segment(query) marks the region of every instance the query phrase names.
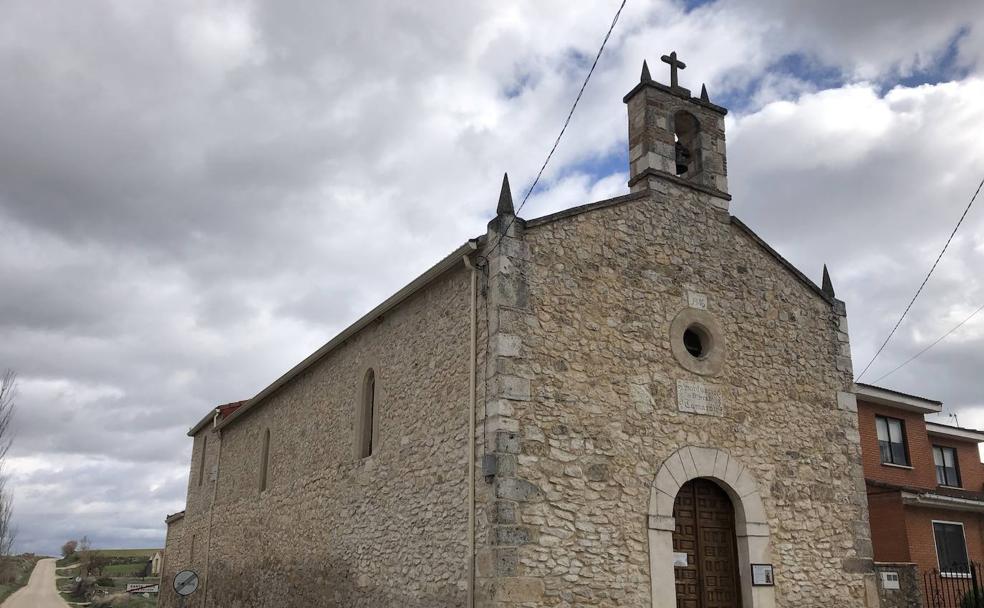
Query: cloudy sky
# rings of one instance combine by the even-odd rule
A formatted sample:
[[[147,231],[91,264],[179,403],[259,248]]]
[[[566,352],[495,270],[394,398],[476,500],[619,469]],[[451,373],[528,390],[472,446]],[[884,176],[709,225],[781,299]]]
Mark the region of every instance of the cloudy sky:
[[[482,232],[495,207],[501,173],[508,169],[515,191],[526,190],[554,138],[619,3],[615,0],[362,2],[93,0],[82,4],[42,0],[0,0],[0,365],[20,373],[16,443],[8,463],[20,532],[18,548],[53,553],[64,540],[86,534],[100,547],[162,545],[164,514],[183,508],[190,443],[184,432],[213,405],[249,397],[457,245]],[[696,91],[706,82],[712,100],[727,107],[732,211],[816,281],[827,262],[839,296],[848,302],[856,368],[867,362],[918,285],[984,173],[984,7],[979,0],[823,0],[723,0],[700,2],[630,0],[553,163],[521,215],[528,218],[626,192],[626,117],[621,98],[637,81],[643,57],[658,80],[668,80],[660,55],[675,49],[688,64],[680,83]],[[875,380],[984,305],[984,208],[972,212],[909,319],[864,380]],[[881,383],[943,400],[962,425],[984,427],[984,312],[927,354]]]

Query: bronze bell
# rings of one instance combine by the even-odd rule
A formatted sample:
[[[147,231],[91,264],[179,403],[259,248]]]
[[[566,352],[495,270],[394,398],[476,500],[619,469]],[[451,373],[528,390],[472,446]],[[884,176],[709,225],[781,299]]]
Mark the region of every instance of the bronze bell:
[[[675,152],[676,172],[677,176],[686,173],[689,167],[691,157],[691,153],[689,149],[678,140],[675,144]]]

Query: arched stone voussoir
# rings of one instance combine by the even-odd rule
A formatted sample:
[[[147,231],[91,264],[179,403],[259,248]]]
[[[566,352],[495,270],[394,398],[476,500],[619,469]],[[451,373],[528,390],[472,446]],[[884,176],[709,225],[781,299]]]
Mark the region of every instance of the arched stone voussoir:
[[[759,491],[755,491],[740,497],[739,501],[735,503],[737,508],[741,508],[743,517],[739,518],[749,526],[768,526],[768,521],[763,503]]]

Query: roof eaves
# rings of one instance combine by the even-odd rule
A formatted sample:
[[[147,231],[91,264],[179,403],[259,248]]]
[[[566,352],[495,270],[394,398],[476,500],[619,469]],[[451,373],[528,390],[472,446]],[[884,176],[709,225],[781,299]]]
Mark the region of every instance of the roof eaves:
[[[348,327],[323,346],[296,365],[219,423],[216,428],[220,429],[224,428],[246,414],[298,375],[310,367],[378,318],[389,311],[427,285],[461,262],[462,258],[474,252],[479,246],[480,238],[469,240],[382,303]]]
[[[855,393],[860,400],[879,405],[884,405],[925,414],[941,412],[942,408],[942,402],[873,385],[861,383],[855,383]]]
[[[839,304],[843,306],[844,302],[825,293],[820,286],[815,283],[774,249],[738,218],[732,215],[730,218],[731,224],[738,228],[747,235],[750,239],[761,247],[807,287],[818,295],[822,299],[832,305]]]
[[[187,432],[187,436],[193,437],[204,428],[208,425],[211,424],[218,409],[219,408],[213,408]]]
[[[931,434],[964,441],[984,442],[984,431],[954,426],[931,422],[926,422],[927,434]]]
[[[562,219],[578,215],[592,211],[618,205],[632,201],[646,198],[649,194],[648,190],[633,193],[582,205],[566,209],[547,215],[525,221],[525,226],[529,228],[547,224]]]

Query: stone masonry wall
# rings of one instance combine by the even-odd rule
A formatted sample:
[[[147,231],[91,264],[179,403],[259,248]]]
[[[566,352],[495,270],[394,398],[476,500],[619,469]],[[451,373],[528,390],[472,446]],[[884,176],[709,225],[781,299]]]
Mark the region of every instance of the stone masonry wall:
[[[343,608],[428,608],[465,606],[467,574],[467,449],[469,390],[470,274],[463,266],[450,271],[306,370],[252,411],[223,429],[216,504],[212,522],[207,586],[196,595],[210,607],[327,606]],[[376,427],[373,455],[363,460],[355,457],[355,424],[366,369],[375,369]],[[268,490],[259,492],[258,475],[263,432],[268,428],[271,433]],[[168,570],[177,571],[185,565],[169,554]],[[188,507],[195,503],[194,461]]]
[[[878,589],[881,608],[922,608],[925,604],[917,565],[909,563],[875,563],[875,570],[879,577]],[[881,580],[881,573],[891,573],[898,576],[899,589],[886,589]]]
[[[666,456],[686,445],[720,448],[753,470],[768,517],[776,579],[776,605],[788,608],[861,607],[875,594],[856,412],[843,306],[825,301],[733,223],[723,209],[695,190],[664,182],[661,190],[582,213],[527,224],[523,239],[529,251],[522,279],[527,283],[530,315],[514,348],[513,376],[527,375],[530,398],[508,401],[513,430],[504,448],[514,455],[512,470],[496,479],[498,525],[491,541],[500,558],[499,593],[483,599],[479,606],[578,606],[651,608],[647,516],[652,480]],[[688,305],[689,292],[707,296],[706,310],[718,320],[727,342],[723,370],[719,376],[700,377],[678,365],[671,353],[669,322]],[[676,380],[696,380],[719,387],[725,398],[722,418],[677,411]]]
[[[209,425],[198,432],[193,439],[185,516],[171,523],[168,528],[165,550],[165,561],[162,576],[162,591],[159,603],[164,608],[175,605],[176,596],[171,592],[173,578],[176,573],[185,569],[193,570],[202,578],[206,574],[209,513],[215,481],[214,473],[218,464],[219,437]],[[197,593],[188,599],[188,608],[201,607],[202,595]],[[204,469],[200,466],[203,457],[205,461]],[[199,478],[201,472],[205,472],[200,483]]]

